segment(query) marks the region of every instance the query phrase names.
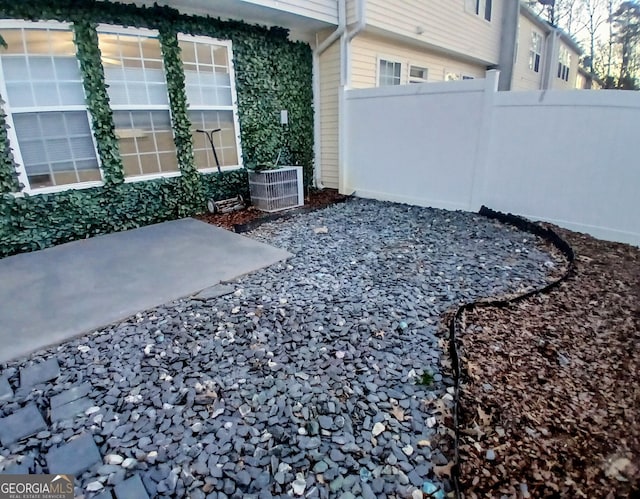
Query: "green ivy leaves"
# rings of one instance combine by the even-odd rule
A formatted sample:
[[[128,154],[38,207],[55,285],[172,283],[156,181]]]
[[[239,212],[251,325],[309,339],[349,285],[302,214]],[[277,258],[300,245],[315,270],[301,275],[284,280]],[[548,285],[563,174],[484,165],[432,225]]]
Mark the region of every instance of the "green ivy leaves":
[[[19,197],[8,194],[0,196],[0,257],[40,249],[75,240],[179,218],[185,209],[183,185],[178,177],[117,185],[110,188],[95,188],[79,190],[70,190],[58,193]],[[248,186],[245,169],[222,173],[222,177],[216,174],[202,175],[202,185],[207,198],[221,199],[235,196],[239,192],[248,199]]]
[[[103,171],[105,186],[114,185],[124,182],[124,176],[122,163],[119,152],[118,142],[115,132],[112,111],[109,105],[109,99],[106,88],[103,68],[101,62],[101,55],[98,46],[98,37],[94,25],[82,20],[74,24],[75,40],[77,48],[77,55],[80,62],[88,108],[92,117],[92,124]]]
[[[0,105],[0,194],[15,192],[20,191],[20,185],[12,152],[7,134],[7,129],[6,116]],[[3,102],[0,99],[0,104]]]
[[[187,216],[201,210],[207,201],[202,183],[194,161],[193,145],[191,131],[191,125],[188,115],[188,106],[185,88],[185,79],[176,32],[163,26],[159,33],[159,38],[165,63],[165,69],[169,99],[171,107],[174,133],[174,139],[178,161],[181,170],[182,198],[186,201],[179,211],[178,216]]]

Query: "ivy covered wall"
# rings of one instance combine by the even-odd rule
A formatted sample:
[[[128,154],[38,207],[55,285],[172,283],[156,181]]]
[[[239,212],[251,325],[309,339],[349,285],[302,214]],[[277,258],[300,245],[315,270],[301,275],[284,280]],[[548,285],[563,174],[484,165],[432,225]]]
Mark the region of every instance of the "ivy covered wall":
[[[140,8],[132,5],[95,1],[55,0],[20,2],[13,0],[0,0],[0,19],[52,20],[73,23],[88,107],[91,113],[104,179],[104,187],[63,191],[59,193],[15,196],[19,190],[14,161],[9,145],[4,114],[0,110],[0,257],[43,248],[69,241],[191,215],[205,211],[206,199],[230,197],[238,190],[248,197],[246,170],[226,172],[221,179],[217,174],[201,175],[195,168],[180,52],[177,41],[177,32],[232,40],[241,136],[244,163],[273,162],[284,143],[288,146],[287,162],[303,165],[306,185],[312,180],[313,156],[312,63],[309,45],[287,41],[287,30],[252,26],[239,22],[183,15],[168,7]],[[163,52],[176,146],[181,173],[179,177],[124,183],[124,176],[98,48],[95,27],[98,23],[157,29]],[[285,129],[279,124],[279,112],[282,108],[289,111],[289,126]]]

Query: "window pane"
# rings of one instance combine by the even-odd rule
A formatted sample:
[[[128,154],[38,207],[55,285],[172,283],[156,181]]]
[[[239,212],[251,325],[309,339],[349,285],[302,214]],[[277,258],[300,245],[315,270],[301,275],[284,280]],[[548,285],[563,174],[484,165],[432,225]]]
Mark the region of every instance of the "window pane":
[[[134,107],[144,105],[155,105],[168,106],[168,96],[159,39],[150,37],[133,35],[99,33],[98,37],[108,90],[110,101],[113,106],[123,106]]]
[[[76,53],[76,49],[73,39],[73,33],[69,30],[31,29],[24,29],[27,51],[30,54],[48,54],[75,57]]]
[[[9,37],[13,48],[9,51],[3,51],[0,55],[7,88],[9,106],[13,108],[34,107],[57,107],[69,105],[85,105],[85,100],[79,64],[77,60],[71,32],[46,29],[18,29],[2,30],[2,34]]]
[[[214,47],[213,56],[214,54],[214,64],[217,66],[226,68],[228,72],[228,60],[227,47]]]
[[[29,81],[28,59],[25,57],[15,56],[17,57],[3,57],[3,67],[5,74],[5,78],[7,82],[13,82],[11,81],[22,82]]]
[[[141,51],[143,59],[153,59],[157,60],[162,61],[162,56],[160,44],[157,39],[149,38],[141,38]]]
[[[395,85],[399,85],[401,81],[401,64],[388,61],[384,60],[380,60],[379,71],[379,80],[380,86]]]
[[[201,42],[179,40],[183,55],[187,98],[191,105],[200,106],[232,106],[231,84],[227,61],[227,47]]]
[[[35,106],[35,99],[33,91],[31,87],[28,83],[18,82],[20,83],[13,83],[7,82],[7,89],[8,99],[12,107],[18,108],[23,107],[31,107]]]
[[[401,76],[401,65],[398,63],[394,63],[393,68],[393,73],[395,78],[399,80]]]
[[[196,51],[197,61],[196,61],[198,65],[208,65],[212,66],[213,64],[212,50],[211,45],[202,43],[196,43]]]
[[[37,107],[56,107],[60,105],[60,98],[55,88],[52,89],[50,84],[43,82],[34,82],[31,87],[35,97]]]
[[[55,77],[53,61],[51,57],[43,56],[35,56],[29,58],[29,69],[31,78],[35,80],[53,80]]]
[[[180,40],[179,44],[181,51],[181,57],[186,69],[187,69],[187,65],[191,64],[195,66],[196,60],[195,44],[190,42]]]
[[[194,146],[194,150],[197,160],[197,165],[198,169],[213,168],[217,167],[211,146],[205,134],[194,131],[198,129],[210,130],[219,129],[221,130],[213,134],[213,139],[216,152],[220,166],[234,166],[238,165],[238,157],[237,150],[236,135],[232,111],[190,111],[189,115],[192,125],[192,133]]]
[[[89,125],[87,113],[83,111],[20,113],[14,115],[14,125],[24,164],[31,187],[69,184],[78,182],[77,170],[90,170],[92,178],[100,178],[97,159]]]
[[[8,47],[3,49],[3,54],[22,54],[25,52],[24,47],[24,41],[23,34],[21,29],[1,29],[0,33],[4,39]]]
[[[120,152],[123,162],[126,176],[134,176],[157,173],[178,171],[178,167],[170,115],[169,111],[159,110],[161,111],[114,111],[114,121],[116,128],[116,134],[119,139]]]

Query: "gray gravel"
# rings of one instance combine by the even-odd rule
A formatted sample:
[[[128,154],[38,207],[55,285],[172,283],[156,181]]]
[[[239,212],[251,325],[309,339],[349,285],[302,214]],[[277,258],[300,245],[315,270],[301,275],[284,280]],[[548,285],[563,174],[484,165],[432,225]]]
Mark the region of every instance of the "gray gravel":
[[[0,419],[33,401],[45,416],[49,430],[0,449],[0,469],[29,458],[31,472],[48,472],[45,456],[49,450],[82,433],[91,433],[105,461],[78,477],[78,493],[105,493],[137,474],[151,497],[268,497],[284,495],[315,497],[417,497],[425,480],[448,489],[434,474],[433,468],[448,461],[431,443],[447,431],[441,419],[442,407],[451,406],[452,381],[440,367],[446,342],[438,333],[439,315],[452,305],[485,296],[521,291],[543,283],[553,260],[539,248],[533,236],[468,213],[451,212],[370,201],[355,200],[320,211],[262,225],[249,236],[293,252],[296,257],[233,282],[234,293],[205,300],[185,299],[154,309],[89,335],[2,367],[16,394],[0,403]],[[52,422],[48,413],[53,396],[87,382],[92,385],[91,407],[71,419]],[[19,370],[28,363],[57,358],[61,376],[28,390],[19,390]],[[431,385],[420,384],[424,373],[430,373]]]

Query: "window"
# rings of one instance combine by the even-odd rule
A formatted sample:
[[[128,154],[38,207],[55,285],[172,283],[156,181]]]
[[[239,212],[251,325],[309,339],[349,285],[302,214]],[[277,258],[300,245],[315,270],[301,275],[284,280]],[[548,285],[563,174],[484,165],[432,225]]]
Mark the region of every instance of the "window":
[[[492,0],[485,0],[484,11],[484,16],[485,20],[489,21],[491,20],[492,6]],[[480,3],[480,0],[478,0],[478,3]]]
[[[483,17],[487,21],[491,21],[492,11],[492,0],[465,0],[465,10],[470,13]]]
[[[542,51],[542,36],[536,32],[532,32],[531,42],[529,54],[529,69],[535,72],[539,72],[540,67],[540,63]]]
[[[168,96],[160,43],[154,31],[102,26],[98,28],[98,38],[109,96],[124,169],[125,177],[156,176],[165,176],[179,171],[173,135]]]
[[[380,59],[379,64],[378,86],[386,86],[401,85],[401,66],[402,66],[400,62],[394,62],[382,59]]]
[[[217,158],[221,167],[239,166],[241,159],[235,87],[231,61],[231,43],[210,38],[179,35],[179,42],[183,63],[187,98],[189,105],[189,116],[192,126],[195,162],[200,170],[215,169],[217,165],[207,138],[204,134],[196,132],[197,129],[211,130],[221,129],[213,135]]]
[[[0,33],[8,45],[6,49],[0,49],[0,91],[6,100],[5,109],[9,126],[9,135],[15,158],[19,166],[19,177],[27,192],[35,191],[60,190],[59,186],[66,186],[76,184],[95,185],[102,180],[85,100],[85,95],[72,32],[67,24],[5,21],[0,24]]]
[[[569,82],[569,76],[571,60],[571,56],[569,52],[565,46],[561,46],[559,50],[559,54],[558,67],[557,77],[565,81]]]
[[[410,66],[409,73],[409,83],[422,83],[427,82],[428,70],[429,69],[421,67],[415,66]]]

